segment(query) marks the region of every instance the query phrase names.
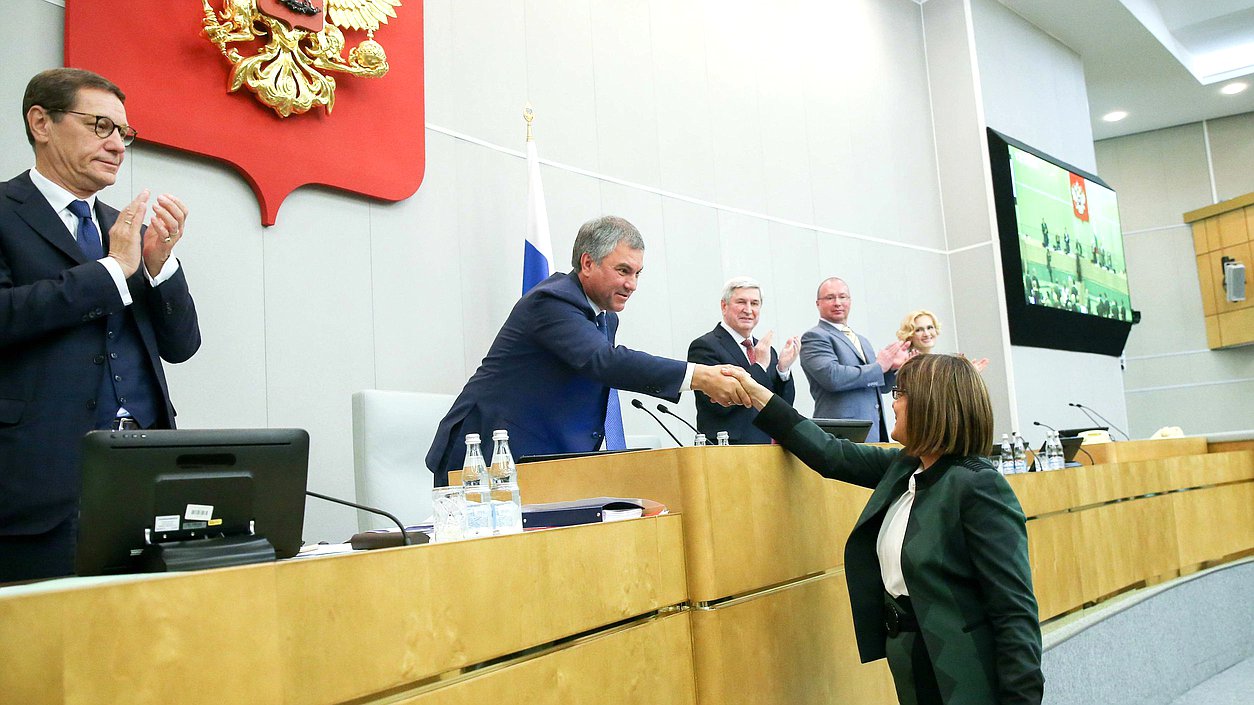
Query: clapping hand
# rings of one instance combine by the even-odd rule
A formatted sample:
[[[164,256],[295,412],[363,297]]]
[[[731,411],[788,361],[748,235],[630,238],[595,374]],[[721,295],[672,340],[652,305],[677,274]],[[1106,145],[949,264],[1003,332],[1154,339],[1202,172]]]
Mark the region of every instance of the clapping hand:
[[[897,341],[881,349],[877,354],[876,359],[885,373],[898,369],[908,360],[911,355],[911,347],[909,341]]]
[[[787,339],[780,351],[777,369],[781,372],[787,371],[796,360],[799,354],[800,344],[800,339],[797,335]]]
[[[758,342],[754,345],[755,358],[758,364],[765,369],[769,364],[771,357],[771,343],[775,332],[771,329],[766,335],[760,338]]]
[[[188,208],[182,201],[170,194],[161,194],[152,207],[153,215],[143,241],[143,259],[150,276],[156,277],[170,256],[173,248],[182,237],[188,212]]]

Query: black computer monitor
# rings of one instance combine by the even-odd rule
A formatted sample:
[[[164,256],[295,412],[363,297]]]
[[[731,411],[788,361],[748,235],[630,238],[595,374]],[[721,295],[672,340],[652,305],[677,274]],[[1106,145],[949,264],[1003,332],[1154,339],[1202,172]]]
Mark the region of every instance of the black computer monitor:
[[[295,556],[301,545],[309,451],[309,433],[299,429],[94,431],[84,437],[83,476],[75,572],[84,575],[208,567]],[[176,567],[172,550],[154,562],[154,547],[190,547],[191,559]]]
[[[861,443],[866,441],[872,422],[866,420],[813,418],[812,421],[826,432],[837,438],[843,438],[855,442]]]

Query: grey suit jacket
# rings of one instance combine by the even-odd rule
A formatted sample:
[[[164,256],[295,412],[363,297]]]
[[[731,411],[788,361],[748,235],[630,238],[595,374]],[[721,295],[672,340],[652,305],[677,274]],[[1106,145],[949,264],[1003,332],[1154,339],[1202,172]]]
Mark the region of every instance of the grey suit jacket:
[[[895,372],[885,373],[876,361],[876,351],[868,339],[859,335],[862,351],[868,363],[861,362],[850,340],[832,325],[822,320],[801,337],[800,363],[809,381],[811,394],[815,401],[815,418],[856,419],[871,421],[872,425],[867,438],[867,442],[885,442],[889,440],[885,427],[882,405],[882,396],[895,382]]]

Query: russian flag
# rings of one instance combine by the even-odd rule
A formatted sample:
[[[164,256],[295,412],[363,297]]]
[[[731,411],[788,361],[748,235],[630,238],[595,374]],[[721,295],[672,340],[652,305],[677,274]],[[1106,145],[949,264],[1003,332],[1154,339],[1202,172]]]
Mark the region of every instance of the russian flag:
[[[528,210],[527,229],[523,260],[522,293],[526,294],[531,288],[545,279],[550,275],[553,263],[551,241],[547,213],[541,180],[538,152],[535,143],[529,136],[527,144],[528,194]]]

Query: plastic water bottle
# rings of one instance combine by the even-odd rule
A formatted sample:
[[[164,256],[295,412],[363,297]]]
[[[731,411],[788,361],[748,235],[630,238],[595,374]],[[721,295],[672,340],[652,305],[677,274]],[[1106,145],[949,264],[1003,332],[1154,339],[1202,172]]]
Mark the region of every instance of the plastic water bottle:
[[[730,446],[729,437],[729,433],[726,431],[718,431],[716,437],[717,441],[717,445],[722,446]]]
[[[1062,470],[1065,466],[1065,457],[1060,438],[1056,432],[1051,432],[1047,442],[1047,457],[1049,470]]]
[[[1012,474],[1014,471],[1014,458],[1008,434],[1003,434],[1001,439],[999,463],[999,471],[1003,474]]]
[[[493,532],[490,480],[481,450],[479,434],[471,433],[466,436],[466,454],[461,477],[466,505],[466,538],[473,538],[491,536]]]
[[[492,464],[489,470],[491,487],[491,504],[493,515],[494,534],[506,534],[521,533],[523,529],[522,504],[517,478],[516,466],[509,447],[507,430],[496,430],[493,434],[494,448],[492,456]]]
[[[1026,462],[1026,451],[1024,442],[1021,436],[1016,431],[1013,435],[1013,451],[1014,473],[1026,473],[1028,470]]]
[[[706,437],[704,433],[698,433],[695,437],[693,444],[694,447],[699,446],[704,446],[708,445]]]

